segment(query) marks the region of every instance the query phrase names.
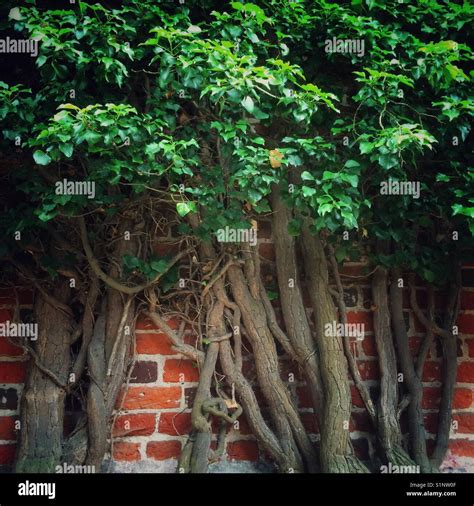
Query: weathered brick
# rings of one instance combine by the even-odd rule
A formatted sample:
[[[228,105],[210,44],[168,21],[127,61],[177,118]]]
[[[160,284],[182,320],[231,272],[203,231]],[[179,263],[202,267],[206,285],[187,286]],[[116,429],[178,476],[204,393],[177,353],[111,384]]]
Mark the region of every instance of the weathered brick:
[[[0,356],[16,357],[24,354],[23,348],[16,346],[9,340],[5,337],[0,337]],[[12,340],[14,341],[14,337]]]
[[[192,361],[181,359],[167,359],[164,368],[163,381],[172,383],[184,381],[185,382],[195,382],[199,381],[199,370]]]
[[[170,339],[164,333],[158,332],[152,332],[148,333],[136,333],[136,350],[137,354],[152,355],[175,355],[177,352],[172,348]]]
[[[157,381],[158,368],[156,362],[148,361],[139,361],[135,363],[135,364],[130,377],[130,383],[149,383]]]
[[[11,321],[12,315],[12,310],[10,309],[0,309],[0,323],[3,323],[7,321]]]
[[[143,314],[138,317],[135,328],[137,330],[155,330],[159,331],[160,329],[152,323],[152,321]],[[166,321],[166,322],[169,327],[174,330],[179,327],[179,321],[176,319],[170,319]]]
[[[151,441],[147,443],[146,451],[147,457],[151,458],[155,460],[163,460],[173,458],[178,458],[181,453],[181,443],[178,441]]]
[[[181,436],[190,433],[192,425],[191,424],[191,413],[163,412],[160,416],[158,432],[162,434],[166,434],[174,436]]]
[[[140,447],[139,443],[133,443],[121,441],[116,441],[113,445],[113,459],[116,461],[137,461],[141,459],[140,454],[139,447]]]
[[[369,332],[373,331],[373,326],[372,313],[368,312],[358,311],[348,311],[347,314],[347,319],[348,323],[355,324],[364,324],[364,332]]]
[[[449,448],[454,455],[468,457],[474,457],[474,441],[466,440],[461,440],[455,439],[457,440],[451,440],[450,445],[449,443]]]
[[[472,291],[462,290],[461,294],[460,305],[461,310],[470,310],[474,309],[474,291]],[[474,333],[474,331],[471,332]]]
[[[438,387],[423,387],[422,408],[425,409],[435,409],[439,406],[440,400],[441,389]]]
[[[13,384],[17,383],[21,384],[25,382],[26,376],[27,366],[27,362],[2,362],[0,368],[0,383]]]
[[[460,413],[453,415],[453,422],[457,422],[458,426],[457,429],[454,429],[454,432],[459,433],[470,434],[474,434],[474,413]]]
[[[453,409],[467,409],[473,407],[474,399],[474,390],[467,388],[456,388],[453,401]]]
[[[2,416],[0,419],[0,440],[15,440],[17,436],[15,429],[15,424],[16,418],[11,416]]]
[[[463,362],[458,365],[457,380],[458,382],[467,383],[474,383],[474,362]]]
[[[257,443],[253,441],[241,440],[242,441],[229,442],[227,445],[227,455],[229,460],[247,460],[254,461],[258,460],[259,456],[259,452]]]
[[[132,410],[139,409],[157,409],[176,408],[180,406],[181,391],[181,387],[129,387],[126,393],[123,408]]]
[[[424,423],[425,429],[428,433],[435,434],[437,433],[438,423],[438,414],[436,413],[426,413],[428,414],[424,414]]]
[[[3,444],[1,445],[0,446],[0,465],[9,465],[13,464],[15,456],[16,449],[16,445],[14,444]]]
[[[459,333],[468,334],[474,334],[474,314],[460,313],[457,320],[457,324]]]
[[[424,365],[422,380],[425,382],[441,381],[441,363],[432,361],[426,361]]]
[[[474,339],[466,339],[466,343],[468,352],[468,356],[471,358],[474,358]]]
[[[143,414],[127,414],[118,416],[115,422],[113,433],[114,437],[133,436],[143,436],[150,435],[155,431],[156,414],[145,413]]]
[[[303,386],[301,387],[297,387],[296,391],[299,403],[298,401],[298,406],[301,408],[309,408],[313,407],[312,398],[309,388],[307,386]]]
[[[352,401],[353,405],[360,408],[364,408],[364,403],[358,389],[353,385],[351,385],[351,391]]]
[[[438,409],[440,403],[441,393],[441,387],[424,387],[423,392],[422,409]],[[472,407],[473,401],[473,390],[466,388],[457,388],[454,393],[453,404],[453,409],[466,409]]]
[[[412,356],[417,357],[420,349],[421,344],[423,340],[421,337],[417,336],[410,336],[409,339],[409,348],[412,355]]]
[[[308,434],[315,434],[319,433],[319,428],[317,418],[315,414],[313,413],[301,413],[300,416],[302,422]]]
[[[374,429],[369,416],[366,412],[352,412],[351,417],[350,423],[349,427],[351,431],[355,431],[353,430],[364,432],[373,432]]]
[[[368,336],[366,334],[362,340],[362,346],[365,356],[370,357],[376,357],[378,356],[374,336]]]

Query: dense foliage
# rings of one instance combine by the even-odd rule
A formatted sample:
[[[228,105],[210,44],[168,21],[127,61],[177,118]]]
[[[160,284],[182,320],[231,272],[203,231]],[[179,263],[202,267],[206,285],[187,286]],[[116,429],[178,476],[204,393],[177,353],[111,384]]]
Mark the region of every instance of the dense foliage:
[[[306,230],[334,248],[336,261],[368,255],[372,263],[393,274],[414,271],[427,283],[442,288],[452,283],[461,263],[469,259],[474,231],[474,208],[472,158],[473,77],[471,41],[474,7],[468,2],[421,0],[417,2],[360,0],[333,3],[325,0],[285,0],[225,3],[209,1],[157,2],[152,0],[92,3],[80,1],[63,9],[41,7],[42,2],[28,1],[20,8],[10,1],[1,6],[1,28],[12,37],[38,40],[39,56],[3,55],[9,70],[0,83],[1,150],[12,166],[2,176],[3,210],[0,222],[3,232],[2,254],[29,279],[51,287],[52,280],[73,270],[84,290],[89,282],[83,251],[91,262],[79,221],[86,219],[89,241],[100,248],[100,260],[92,270],[107,284],[107,250],[118,237],[116,230],[127,220],[140,224],[145,246],[122,254],[116,273],[123,287],[147,286],[155,280],[162,294],[177,287],[178,272],[176,260],[153,253],[153,218],[164,210],[188,244],[215,240],[216,231],[225,227],[250,229],[273,214],[272,194],[278,189],[288,210],[287,241],[300,240]],[[56,183],[64,179],[95,182],[95,195],[58,194]],[[412,182],[418,194],[382,193],[382,185]],[[328,40],[349,41],[357,50],[327,52]],[[67,238],[74,247],[48,247],[60,238]],[[449,323],[443,331],[453,332]]]

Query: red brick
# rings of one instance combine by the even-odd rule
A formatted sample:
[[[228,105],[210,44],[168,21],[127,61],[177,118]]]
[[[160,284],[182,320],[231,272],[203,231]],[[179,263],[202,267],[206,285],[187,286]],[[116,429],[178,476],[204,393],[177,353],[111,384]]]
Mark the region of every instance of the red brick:
[[[12,311],[8,309],[0,309],[0,323],[3,323],[7,321],[10,321],[12,317]]]
[[[305,386],[306,387],[299,387],[296,389],[298,400],[299,400],[298,405],[301,408],[311,408],[313,407],[312,398],[309,388]]]
[[[461,292],[461,296],[460,305],[461,310],[474,309],[474,291],[470,291],[464,290]]]
[[[113,445],[113,459],[116,461],[135,461],[140,460],[139,443],[132,443],[119,441],[115,441]]]
[[[440,401],[441,389],[438,387],[423,387],[422,409],[434,409],[438,408]]]
[[[0,367],[0,383],[8,383],[12,384],[19,383],[24,383],[26,376],[27,366],[27,362],[3,362]]]
[[[469,357],[474,358],[474,339],[466,339],[467,349],[468,347],[468,353]]]
[[[194,362],[188,360],[174,359],[168,359],[165,363],[164,370],[163,381],[172,383],[181,381],[181,376],[182,374],[185,382],[195,382],[199,381],[199,369],[195,366]]]
[[[244,413],[238,418],[239,428],[237,429],[233,429],[239,434],[244,435],[248,435],[252,434],[252,430],[251,429],[248,421]]]
[[[118,416],[115,423],[113,433],[114,437],[133,436],[140,436],[151,435],[155,429],[156,416],[153,414],[146,413],[148,414],[127,414]]]
[[[137,361],[134,365],[130,378],[130,383],[154,383],[157,379],[157,373],[158,369],[157,367],[157,363],[152,361]]]
[[[353,430],[364,432],[370,432],[374,430],[369,415],[365,412],[354,412],[351,414],[351,418],[349,427],[350,431],[355,431]]]
[[[418,356],[419,351],[423,338],[422,338],[418,336],[410,336],[409,339],[409,348],[411,352],[412,356],[414,356],[414,357]]]
[[[150,319],[146,318],[144,315],[140,315],[137,321],[135,328],[137,330],[161,330],[157,326],[152,323]],[[166,321],[167,325],[172,329],[175,330],[179,327],[179,323],[177,319],[171,319]]]
[[[351,391],[352,401],[353,405],[360,408],[364,408],[365,406],[361,396],[360,395],[359,390],[353,385],[351,385]]]
[[[459,333],[470,334],[474,334],[474,314],[471,314],[461,313],[458,318],[457,322]]]
[[[0,356],[16,357],[19,356],[23,355],[24,353],[23,349],[13,344],[5,337],[0,337]],[[14,338],[11,339],[14,341]]]
[[[364,331],[369,332],[373,331],[373,327],[372,312],[367,312],[360,311],[356,312],[347,312],[347,319],[348,323],[354,324],[355,323],[360,324],[364,324]]]
[[[364,338],[362,341],[362,347],[364,351],[365,356],[370,357],[376,357],[378,356],[374,336],[364,336]]]
[[[441,365],[439,362],[427,361],[424,366],[423,372],[422,381],[426,382],[441,381]]]
[[[15,417],[3,416],[0,419],[0,440],[16,440],[15,423]]]
[[[379,367],[377,361],[357,361],[358,368],[362,379],[365,380],[375,380],[379,379]]]
[[[474,413],[459,413],[454,415],[453,416],[453,421],[457,421],[458,425],[457,429],[454,431],[457,433],[461,433],[474,434]]]
[[[457,377],[457,381],[460,382],[473,383],[474,381],[474,362],[463,362],[459,364],[458,368]]]
[[[466,388],[457,388],[454,393],[453,404],[453,409],[467,409],[473,406],[473,390]],[[425,387],[423,390],[423,394],[422,409],[437,409],[440,403],[441,391],[441,387]]]
[[[191,413],[162,412],[160,416],[158,432],[162,434],[166,434],[174,436],[179,436],[191,433],[190,432],[192,427],[191,422]]]
[[[456,388],[453,403],[453,409],[467,409],[473,407],[474,395],[474,390],[466,388]]]
[[[163,460],[173,458],[178,458],[181,453],[181,443],[178,441],[152,441],[148,442],[146,450],[147,457],[152,458],[156,460]]]
[[[466,440],[451,440],[449,447],[451,451],[454,455],[468,457],[474,457],[474,441]]]
[[[227,455],[229,460],[244,460],[257,461],[259,457],[259,452],[257,443],[253,441],[246,441],[242,440],[240,441],[232,442],[227,444]]]
[[[177,352],[172,348],[170,339],[164,333],[158,332],[160,333],[136,333],[136,350],[137,354],[156,355],[175,355]]]
[[[424,415],[424,423],[425,429],[428,433],[435,434],[437,433],[438,423],[438,414],[436,413],[429,413]]]
[[[137,409],[152,409],[175,408],[179,407],[181,396],[181,387],[129,387],[126,393],[123,408],[132,410]]]
[[[0,465],[9,465],[13,464],[15,456],[16,449],[16,445],[14,444],[3,444],[5,445],[0,445]]]
[[[315,414],[313,413],[301,413],[300,416],[302,422],[307,432],[307,433],[314,434],[318,434],[319,432],[319,428],[317,419]]]

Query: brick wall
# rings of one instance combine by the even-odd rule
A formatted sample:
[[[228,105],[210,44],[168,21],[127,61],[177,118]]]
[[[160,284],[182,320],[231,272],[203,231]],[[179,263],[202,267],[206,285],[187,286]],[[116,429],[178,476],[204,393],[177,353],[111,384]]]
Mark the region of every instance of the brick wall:
[[[118,404],[113,430],[113,471],[136,471],[175,472],[177,460],[190,429],[190,415],[199,372],[192,363],[173,351],[165,334],[142,318],[137,321],[135,340],[136,351],[135,362],[129,381]],[[445,470],[474,471],[474,265],[464,267],[458,346],[458,379],[454,401],[454,422],[449,453],[444,464]],[[0,337],[0,466],[8,466],[13,461],[18,431],[15,424],[19,410],[19,403],[28,359],[21,350]],[[362,377],[376,396],[378,385],[378,370],[376,349],[373,337],[370,291],[369,286],[359,283],[346,286],[346,301],[350,323],[364,323],[366,332],[363,341],[354,341],[352,346]],[[215,472],[235,470],[252,472],[270,469],[249,430],[245,418],[241,417],[238,426],[230,428],[227,438],[226,452],[221,462],[211,467]],[[440,391],[441,351],[436,342],[428,354],[423,377],[424,393],[423,402],[429,447],[433,445]],[[282,357],[281,362],[281,374],[294,396],[311,439],[317,444],[318,430],[312,412],[309,394],[296,366]],[[353,402],[353,414],[350,428],[355,450],[361,458],[368,458],[373,451],[373,437],[369,420],[357,391],[352,384]],[[408,296],[405,301],[411,348],[416,353],[423,337],[423,329],[408,307]],[[6,289],[0,291],[0,321],[9,320],[14,302],[11,292]],[[244,355],[244,372],[249,379],[256,379],[251,354]],[[354,276],[365,272],[362,264],[348,263],[342,272]],[[20,295],[21,309],[31,309],[32,294],[24,290]],[[271,259],[273,254],[268,238],[261,245],[261,255]],[[196,337],[188,332],[185,338],[189,344],[195,344]],[[425,298],[421,286],[418,295],[422,308]],[[407,421],[402,417],[402,428],[406,431]],[[169,324],[176,329],[178,322],[170,320]],[[438,297],[438,304],[442,305],[442,297]],[[274,304],[278,315],[278,304]]]

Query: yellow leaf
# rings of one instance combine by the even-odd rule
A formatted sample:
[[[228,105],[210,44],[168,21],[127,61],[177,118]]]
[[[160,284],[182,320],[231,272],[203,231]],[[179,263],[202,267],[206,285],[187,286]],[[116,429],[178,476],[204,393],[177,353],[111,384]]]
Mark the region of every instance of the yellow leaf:
[[[277,149],[273,149],[275,150],[270,150],[269,155],[270,165],[271,163],[272,168],[277,168],[281,167],[281,161],[283,158],[283,154]]]

